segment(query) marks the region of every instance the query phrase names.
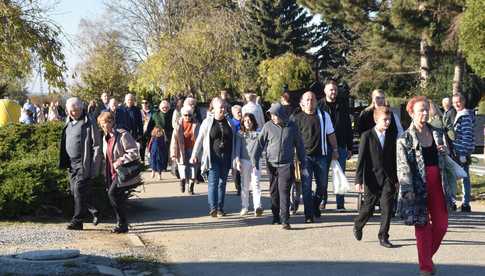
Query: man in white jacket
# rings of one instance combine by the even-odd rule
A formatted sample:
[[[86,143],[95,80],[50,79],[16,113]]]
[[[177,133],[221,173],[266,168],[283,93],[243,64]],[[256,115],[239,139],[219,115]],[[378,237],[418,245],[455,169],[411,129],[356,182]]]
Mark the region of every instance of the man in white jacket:
[[[262,108],[259,104],[256,103],[256,98],[257,98],[256,94],[252,93],[246,93],[245,96],[247,102],[242,108],[242,114],[244,117],[244,114],[249,113],[253,114],[255,116],[258,126],[258,130],[261,129],[265,122],[264,114]]]

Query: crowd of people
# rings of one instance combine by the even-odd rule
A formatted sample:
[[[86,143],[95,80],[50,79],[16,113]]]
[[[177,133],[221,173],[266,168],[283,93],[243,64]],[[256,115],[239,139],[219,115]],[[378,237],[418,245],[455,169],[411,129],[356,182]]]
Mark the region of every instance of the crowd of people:
[[[179,177],[181,193],[194,194],[197,183],[205,178],[208,184],[208,214],[212,217],[225,217],[226,183],[231,170],[241,202],[240,216],[250,215],[250,188],[252,192],[252,203],[255,216],[262,216],[265,207],[271,209],[273,224],[280,224],[283,229],[290,229],[290,213],[296,213],[302,196],[304,208],[304,223],[314,223],[328,203],[328,183],[330,164],[334,159],[345,172],[346,162],[352,155],[354,132],[348,100],[338,96],[338,86],[333,80],[325,83],[323,96],[308,91],[303,94],[297,107],[289,107],[287,94],[283,94],[281,102],[273,103],[265,114],[254,93],[246,93],[244,106],[231,101],[226,90],[212,100],[205,115],[194,97],[180,98],[173,102],[162,100],[157,110],[151,110],[149,101],[141,100],[141,108],[137,106],[133,95],[127,93],[123,106],[104,92],[99,102],[91,102],[86,109],[78,98],[71,98],[66,102],[67,120],[61,140],[61,167],[68,169],[75,202],[75,212],[68,229],[83,229],[83,216],[89,211],[92,215],[94,225],[99,222],[99,212],[90,204],[89,183],[102,162],[110,202],[116,214],[117,224],[112,232],[123,233],[128,232],[128,223],[123,194],[124,190],[116,176],[118,167],[138,159],[143,160],[148,157],[153,177],[162,178],[162,173],[170,166],[173,173]],[[454,94],[452,98],[443,100],[444,113],[426,97],[418,96],[409,100],[406,110],[413,120],[408,129],[404,130],[397,115],[387,105],[384,91],[376,90],[372,92],[372,102],[355,120],[355,130],[360,137],[359,154],[357,164],[355,190],[364,194],[364,200],[354,223],[353,233],[357,240],[361,240],[364,227],[378,204],[381,211],[381,227],[378,234],[379,244],[390,249],[389,233],[391,218],[396,210],[407,225],[415,226],[420,268],[424,276],[436,271],[432,259],[445,235],[448,223],[448,212],[456,209],[456,173],[449,163],[454,161],[467,172],[474,146],[473,128],[474,120],[473,112],[465,108],[465,98],[460,94]],[[271,206],[263,206],[261,199],[261,158],[265,159],[270,184]],[[470,181],[468,176],[463,179],[463,200],[460,208],[462,212],[470,212]],[[336,199],[337,211],[345,210],[345,196],[338,194]],[[102,129],[103,134],[99,133],[97,125]]]

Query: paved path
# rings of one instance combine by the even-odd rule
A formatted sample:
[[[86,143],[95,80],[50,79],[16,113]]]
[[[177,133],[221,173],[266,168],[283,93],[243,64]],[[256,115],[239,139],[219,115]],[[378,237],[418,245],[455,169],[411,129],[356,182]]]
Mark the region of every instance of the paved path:
[[[299,214],[290,219],[293,229],[289,231],[282,230],[279,226],[270,225],[271,219],[269,198],[267,181],[262,182],[265,212],[264,217],[258,218],[251,216],[239,218],[240,198],[235,195],[233,182],[228,183],[228,192],[226,198],[226,211],[229,216],[222,218],[210,218],[207,213],[207,184],[196,185],[196,195],[192,196],[180,193],[178,183],[167,173],[163,175],[166,179],[159,181],[148,180],[147,172],[145,191],[138,195],[142,198],[132,200],[130,211],[133,230],[148,244],[162,246],[166,249],[167,259],[172,265],[171,269],[178,275],[389,275],[418,275],[417,258],[414,236],[414,228],[402,225],[398,222],[393,222],[390,233],[391,241],[399,248],[387,249],[379,246],[377,240],[378,218],[374,218],[364,229],[364,239],[359,242],[354,240],[352,232],[352,221],[355,216],[356,200],[355,194],[346,198],[347,213],[335,213],[334,195],[330,197],[330,203],[320,219],[315,224],[303,224],[302,209]],[[450,216],[450,227],[442,246],[434,260],[438,267],[439,275],[485,275],[485,207],[474,204],[474,213],[467,215],[457,213]]]

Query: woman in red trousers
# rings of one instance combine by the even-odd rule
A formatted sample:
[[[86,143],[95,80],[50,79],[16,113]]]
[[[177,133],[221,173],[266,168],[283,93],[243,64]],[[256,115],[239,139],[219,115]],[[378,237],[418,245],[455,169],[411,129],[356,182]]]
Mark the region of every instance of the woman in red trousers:
[[[411,125],[397,141],[397,171],[400,187],[399,193],[398,210],[406,225],[414,225],[420,270],[421,275],[433,275],[437,272],[432,259],[440,246],[448,227],[448,211],[451,207],[451,186],[444,173],[446,158],[446,148],[443,141],[443,133],[441,129],[436,129],[427,123],[429,115],[429,102],[425,96],[416,96],[407,103],[407,110],[412,119]]]

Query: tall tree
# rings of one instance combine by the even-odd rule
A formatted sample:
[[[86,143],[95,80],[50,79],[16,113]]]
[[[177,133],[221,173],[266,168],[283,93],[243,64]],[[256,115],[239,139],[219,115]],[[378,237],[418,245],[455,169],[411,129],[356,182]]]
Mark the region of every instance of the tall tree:
[[[464,0],[397,0],[377,1],[329,0],[299,0],[313,10],[322,14],[324,18],[336,18],[360,35],[359,43],[360,47],[355,48],[352,55],[358,57],[352,61],[356,67],[356,76],[373,75],[365,66],[370,63],[381,64],[380,68],[386,68],[384,72],[380,70],[376,71],[376,79],[380,82],[370,81],[375,85],[383,81],[390,83],[394,79],[406,79],[410,86],[418,80],[420,93],[427,93],[429,83],[433,73],[439,74],[440,70],[436,61],[445,56],[456,56],[456,48],[445,47],[447,35],[455,20],[463,10]],[[379,44],[382,47],[371,47]],[[379,74],[384,77],[379,78]]]
[[[98,99],[101,94],[105,92],[119,100],[123,99],[124,95],[129,91],[128,85],[131,78],[131,73],[127,58],[127,53],[125,49],[121,44],[120,39],[120,35],[116,30],[97,34],[98,41],[90,47],[83,60],[78,66],[76,71],[79,76],[79,81],[71,87],[72,93],[86,100]]]
[[[65,83],[62,75],[66,68],[62,51],[62,44],[60,40],[61,30],[48,16],[48,8],[43,7],[40,0],[1,0],[0,6],[0,84],[8,82],[13,79],[27,77],[33,68],[38,68],[37,64],[41,64],[43,75],[50,85],[58,87],[64,87]]]
[[[485,79],[485,12],[484,14],[485,6],[485,2],[480,0],[467,0],[466,5],[466,10],[464,13],[459,35],[460,40],[459,44],[468,62],[477,75]]]
[[[298,55],[304,55],[308,49],[312,48],[312,26],[308,26],[311,18],[306,11],[293,0],[280,0],[276,1],[270,0],[249,0],[244,3],[245,11],[245,36],[243,40],[245,43],[244,47],[246,57],[253,60],[257,66],[262,60],[278,56],[288,52]]]

